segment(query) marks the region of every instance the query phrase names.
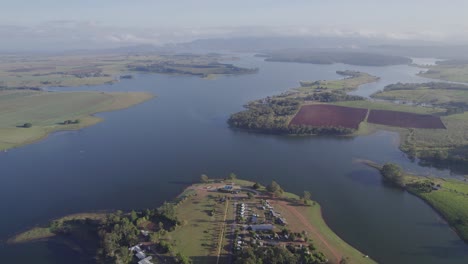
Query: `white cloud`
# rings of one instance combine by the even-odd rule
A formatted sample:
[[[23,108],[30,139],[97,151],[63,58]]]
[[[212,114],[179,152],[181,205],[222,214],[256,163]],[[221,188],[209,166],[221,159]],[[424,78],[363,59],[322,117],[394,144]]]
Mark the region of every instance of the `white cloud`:
[[[459,27],[450,32],[443,32],[435,30],[413,31],[381,31],[370,29],[354,29],[343,25],[323,26],[251,27],[219,27],[153,28],[133,28],[113,27],[92,21],[56,20],[29,27],[0,25],[0,33],[3,37],[0,46],[0,50],[11,49],[75,49],[108,48],[140,44],[150,44],[159,45],[170,43],[185,42],[202,38],[256,37],[275,36],[315,36],[372,38],[396,40],[415,40],[468,42],[468,27]]]

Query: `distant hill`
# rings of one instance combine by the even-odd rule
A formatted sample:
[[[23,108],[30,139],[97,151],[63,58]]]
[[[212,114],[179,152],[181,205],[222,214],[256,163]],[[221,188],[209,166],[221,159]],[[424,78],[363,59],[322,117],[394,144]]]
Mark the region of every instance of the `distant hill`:
[[[384,53],[389,54],[402,56],[417,57],[433,58],[444,59],[454,59],[458,60],[462,59],[467,60],[468,58],[468,45],[413,45],[409,46],[397,45],[378,45],[376,46],[371,46],[370,49],[374,52]]]
[[[342,63],[351,65],[370,66],[383,66],[405,64],[409,64],[413,61],[409,58],[401,56],[387,55],[372,53],[341,51],[333,51],[329,50],[325,51],[311,50],[286,50],[282,51],[268,52],[266,54],[260,56],[266,56],[268,61],[291,62],[309,63],[318,64],[325,64]]]

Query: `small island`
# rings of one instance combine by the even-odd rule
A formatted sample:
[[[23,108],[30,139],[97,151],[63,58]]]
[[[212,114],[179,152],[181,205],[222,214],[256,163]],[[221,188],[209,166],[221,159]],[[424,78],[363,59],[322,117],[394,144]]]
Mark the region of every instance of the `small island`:
[[[71,215],[52,221],[49,225],[33,228],[10,239],[8,243],[26,243],[48,239],[65,239],[67,244],[88,255],[90,261],[101,263],[257,263],[331,263],[375,263],[372,259],[350,246],[329,229],[322,217],[320,205],[311,200],[311,194],[306,191],[300,196],[286,192],[274,181],[266,186],[253,182],[237,179],[236,174],[230,174],[226,179],[211,179],[205,175],[201,175],[201,183],[196,183],[188,187],[171,202],[166,202],[159,208],[140,211],[84,214]]]

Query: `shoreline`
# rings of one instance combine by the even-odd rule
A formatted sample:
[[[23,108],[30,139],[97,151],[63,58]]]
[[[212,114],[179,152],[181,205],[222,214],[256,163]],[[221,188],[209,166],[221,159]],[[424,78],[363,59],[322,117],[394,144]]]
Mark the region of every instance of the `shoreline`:
[[[224,221],[225,225],[220,229],[225,231],[225,240],[218,245],[231,245],[236,239],[229,233],[233,233],[231,220],[233,212],[232,202],[241,201],[248,198],[246,193],[251,192],[255,193],[255,198],[250,198],[244,203],[265,199],[269,200],[275,211],[281,214],[291,225],[286,224],[287,229],[291,228],[291,232],[299,232],[303,230],[311,240],[320,252],[326,253],[330,263],[338,264],[343,258],[356,263],[377,263],[344,240],[329,227],[323,216],[323,208],[317,203],[311,200],[307,204],[302,203],[301,197],[293,193],[285,192],[279,197],[269,195],[266,188],[262,186],[257,190],[250,189],[254,182],[239,179],[229,180],[210,179],[208,182],[202,183],[195,182],[187,186],[170,201],[175,207],[177,218],[181,223],[176,226],[175,231],[168,231],[168,237],[161,237],[160,239],[171,243],[174,249],[173,253],[177,252],[185,256],[196,258],[204,254],[196,249],[187,249],[199,243],[203,239],[186,240],[187,235],[192,234],[191,228],[198,229],[202,227],[191,227],[201,219],[191,216],[193,210],[197,211],[212,203],[211,199],[215,199],[216,194],[220,194],[218,188],[227,185],[233,184],[240,187],[241,192],[240,196],[233,194],[233,200],[229,199],[226,201],[225,218],[228,211],[228,217]],[[49,224],[32,227],[22,232],[17,233],[4,242],[9,245],[38,242],[63,238],[64,234],[53,232],[54,222],[60,222],[67,226],[67,221],[85,221],[94,220],[96,226],[103,219],[117,211],[110,211],[105,210],[88,213],[77,213],[49,220]],[[231,255],[234,257],[238,256],[234,248],[232,253],[224,249],[217,253],[218,258],[227,258]],[[209,216],[202,213],[202,219],[212,225],[218,220],[220,216]],[[205,252],[207,258],[217,257],[213,252]],[[130,215],[130,211],[121,213],[122,217]],[[281,243],[307,243],[305,242],[278,242]],[[73,240],[73,235],[77,232],[71,231],[72,236],[68,238]],[[224,210],[215,210],[218,215]],[[222,194],[230,197],[232,194]],[[193,250],[200,253],[195,255]],[[237,222],[236,226],[243,225]],[[202,233],[213,231],[206,230]],[[165,203],[158,208],[164,207]]]
[[[462,231],[458,229],[451,222],[448,215],[445,214],[443,209],[439,208],[429,199],[420,194],[416,191],[406,185],[400,188],[408,193],[420,199],[427,205],[432,208],[433,211],[437,213],[437,215],[441,217],[445,224],[447,224],[454,233],[466,244],[468,244],[468,237],[462,233]],[[382,168],[381,165],[370,160],[356,160],[356,162],[377,170],[380,172]],[[446,179],[442,178],[433,177],[425,176],[420,176],[403,172],[406,177],[410,176],[415,178],[431,180],[432,179],[440,179],[446,182]],[[461,184],[464,181],[453,179],[453,181],[459,181]]]
[[[105,119],[95,115],[102,113],[124,110],[140,104],[151,100],[157,97],[156,95],[146,92],[110,92],[108,93],[104,93],[114,96],[118,96],[123,94],[136,95],[143,95],[143,97],[137,100],[126,105],[120,106],[114,106],[110,105],[109,109],[105,109],[87,114],[81,117],[82,121],[78,124],[67,125],[69,127],[59,127],[64,125],[57,126],[59,125],[40,127],[41,130],[39,135],[35,138],[29,139],[25,141],[17,143],[6,143],[5,145],[11,144],[11,146],[4,146],[0,145],[0,151],[8,152],[8,151],[28,145],[36,143],[46,139],[54,134],[54,133],[70,131],[78,131],[85,128],[90,127],[99,123],[105,121]],[[101,93],[98,91],[91,91],[91,93]],[[117,98],[113,98],[113,103],[115,103]],[[66,92],[52,92],[55,93],[68,93]]]

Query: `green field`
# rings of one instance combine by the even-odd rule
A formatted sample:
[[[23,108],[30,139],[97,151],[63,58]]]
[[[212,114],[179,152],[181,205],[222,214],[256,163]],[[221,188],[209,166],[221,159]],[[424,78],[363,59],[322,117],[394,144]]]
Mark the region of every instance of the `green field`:
[[[376,262],[344,241],[337,234],[332,231],[326,223],[323,218],[321,206],[317,203],[314,202],[312,206],[302,206],[296,205],[301,213],[324,239],[328,243],[340,252],[343,258],[347,259],[348,263],[362,264],[369,263],[376,263]],[[329,251],[318,238],[311,234],[315,242],[322,252],[326,252],[330,255]],[[284,196],[293,201],[298,201],[301,199],[298,195],[290,193],[285,193]],[[298,232],[302,227],[300,222],[289,222],[293,226],[297,226]],[[294,219],[294,216],[291,216],[287,219]],[[281,212],[285,215],[288,215],[287,212]]]
[[[57,235],[51,229],[51,225],[40,227],[36,227],[32,228],[13,237],[8,240],[7,242],[12,244],[25,243],[46,239],[53,237]],[[74,214],[59,218],[54,220],[55,221],[64,222],[90,219],[91,220],[100,220],[104,219],[107,214],[103,213],[82,213],[78,214]]]
[[[249,69],[239,68],[229,64],[219,63],[224,59],[229,59],[218,55],[176,55],[139,54],[135,55],[109,54],[92,55],[32,56],[22,56],[18,55],[0,56],[0,89],[23,87],[31,87],[35,88],[57,86],[66,87],[112,83],[119,81],[120,77],[132,71],[190,75],[195,75],[204,77],[221,74],[239,74],[256,72],[256,69]]]
[[[396,100],[408,102],[415,104],[422,104],[431,105],[437,107],[468,108],[468,86],[459,84],[431,83],[422,83],[420,84],[397,84],[388,86],[383,90],[372,95],[373,98],[388,100]]]
[[[409,192],[419,197],[425,201],[430,205],[446,219],[450,226],[454,228],[462,239],[468,243],[468,182],[462,180],[442,178],[417,176],[403,172],[402,175],[403,188]],[[363,161],[363,163],[368,165],[377,169],[383,168],[378,164],[368,161]]]
[[[152,94],[134,92],[130,93],[77,92],[50,92],[28,91],[18,91],[0,91],[0,150],[4,150],[15,147],[34,142],[46,136],[52,132],[62,130],[74,130],[95,124],[101,120],[100,118],[91,116],[96,113],[126,108],[152,98]],[[75,120],[77,119],[81,121],[77,124],[60,124],[67,120]],[[29,123],[33,126],[29,128],[20,127],[25,123]]]
[[[468,184],[455,180],[433,180],[434,182],[438,182],[442,187],[442,189],[436,191],[432,191],[428,193],[415,191],[415,193],[426,201],[444,216],[444,217],[449,223],[458,233],[464,241],[468,242]]]
[[[296,89],[295,90],[303,92],[309,92],[312,90],[320,89],[324,89],[337,90],[337,89],[350,91],[357,89],[361,85],[378,81],[380,78],[362,72],[346,71],[338,71],[337,73],[343,76],[349,76],[343,79],[335,80],[326,80],[312,81],[314,82],[308,81],[300,81],[301,87]]]
[[[434,114],[446,112],[440,108],[420,107],[408,105],[391,103],[392,102],[378,101],[361,100],[359,101],[351,101],[335,102],[332,104],[343,106],[361,108],[380,110],[386,110],[406,112],[421,114]]]
[[[428,71],[423,71],[417,75],[427,78],[443,80],[455,82],[459,82],[468,83],[468,65],[436,65],[427,67]]]
[[[400,134],[400,149],[408,154],[412,157],[416,157],[427,160],[446,161],[444,160],[463,161],[467,159],[466,152],[463,147],[468,145],[468,113],[449,115],[448,116],[442,115],[446,111],[442,108],[412,106],[387,102],[359,101],[350,101],[346,102],[338,102],[333,104],[344,106],[371,109],[391,110],[423,114],[428,114],[441,115],[441,119],[447,129],[430,129],[402,128],[371,124],[365,121],[361,123],[359,129],[354,135],[366,135],[379,130],[384,130],[396,132]]]

